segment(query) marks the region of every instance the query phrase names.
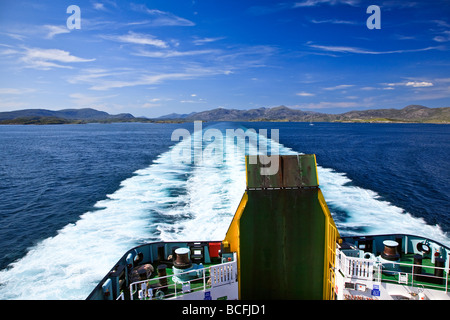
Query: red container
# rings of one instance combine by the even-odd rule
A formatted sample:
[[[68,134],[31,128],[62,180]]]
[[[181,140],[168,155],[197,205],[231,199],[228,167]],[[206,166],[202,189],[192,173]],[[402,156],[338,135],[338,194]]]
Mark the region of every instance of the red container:
[[[209,254],[211,258],[219,257],[219,252],[221,248],[221,243],[219,242],[217,243],[209,243]]]

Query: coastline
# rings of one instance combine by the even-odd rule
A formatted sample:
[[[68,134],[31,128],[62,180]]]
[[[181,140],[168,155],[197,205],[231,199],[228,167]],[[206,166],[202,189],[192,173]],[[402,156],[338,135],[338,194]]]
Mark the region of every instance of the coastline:
[[[322,121],[301,121],[285,119],[269,120],[270,119],[247,120],[196,120],[178,119],[174,120],[148,119],[118,120],[91,120],[93,121],[80,120],[56,119],[51,121],[38,119],[14,119],[10,120],[0,121],[0,125],[68,125],[66,124],[75,125],[80,125],[94,123],[104,124],[121,123],[158,123],[162,124],[171,123],[187,123],[196,121],[209,122],[219,122],[223,121],[232,122],[281,122],[304,123],[366,123],[389,124],[450,124],[450,121],[413,121],[378,119],[364,119],[344,120]]]

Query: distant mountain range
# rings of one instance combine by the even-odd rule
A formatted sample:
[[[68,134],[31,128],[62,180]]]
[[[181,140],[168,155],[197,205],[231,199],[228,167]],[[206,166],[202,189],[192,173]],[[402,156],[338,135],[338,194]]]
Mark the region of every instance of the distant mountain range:
[[[89,108],[79,109],[69,109],[54,111],[43,109],[30,109],[5,112],[0,112],[0,124],[61,124],[99,122],[105,123],[118,122],[190,122],[198,120],[205,121],[266,121],[319,122],[410,122],[433,123],[450,123],[450,107],[438,108],[430,108],[419,105],[410,105],[402,109],[378,109],[359,111],[352,111],[340,114],[330,114],[293,109],[283,106],[271,108],[262,108],[246,110],[228,109],[221,108],[187,114],[178,114],[174,113],[157,118],[135,117],[127,112],[116,115],[111,115],[105,112]]]
[[[100,122],[120,122],[131,121],[137,118],[128,113],[124,113],[116,115],[111,115],[105,112],[89,108],[85,108],[81,109],[67,109],[56,111],[41,109],[29,109],[6,112],[0,112],[0,124],[62,124],[77,123]]]
[[[116,115],[111,115],[106,112],[88,108],[83,109],[68,109],[56,111],[41,109],[29,109],[6,112],[0,112],[0,121],[4,123],[12,122],[11,123],[17,122],[36,121],[53,121],[57,122],[58,120],[62,122],[85,121],[112,120],[121,120],[132,119],[135,117],[128,113],[124,113]]]
[[[228,109],[220,108],[196,113],[186,114],[172,114],[158,118],[162,120],[174,120],[193,121],[197,120],[208,121],[287,121],[310,122],[422,122],[445,123],[450,122],[450,107],[440,108],[430,108],[419,105],[410,105],[402,109],[378,109],[359,111],[352,111],[340,114],[329,114],[310,111],[303,111],[282,106],[271,108],[262,108],[246,110]]]

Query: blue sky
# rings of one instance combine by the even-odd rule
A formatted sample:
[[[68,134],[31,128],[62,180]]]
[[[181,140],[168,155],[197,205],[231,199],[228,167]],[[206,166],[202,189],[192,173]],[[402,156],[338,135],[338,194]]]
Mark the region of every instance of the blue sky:
[[[286,1],[183,0],[123,1],[116,0],[68,1],[20,1],[0,0],[0,111],[34,108],[59,109],[91,107],[114,114],[128,112],[136,116],[155,117],[171,113],[188,113],[219,108],[247,109],[282,105],[303,110],[332,113],[381,108],[402,108],[410,104],[420,104],[430,107],[450,107],[450,1],[362,0],[308,0]],[[366,11],[369,5],[378,5],[381,11],[381,29],[368,29],[365,22],[370,16]],[[66,12],[68,7],[77,4],[81,12],[81,29],[69,29],[66,23],[71,14]]]

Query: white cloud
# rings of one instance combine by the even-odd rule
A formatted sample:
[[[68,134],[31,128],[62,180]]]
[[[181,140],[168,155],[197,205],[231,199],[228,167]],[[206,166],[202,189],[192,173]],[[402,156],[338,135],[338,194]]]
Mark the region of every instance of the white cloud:
[[[108,7],[112,7],[116,8],[118,7],[115,1],[106,0],[102,0],[102,2],[94,2],[93,4],[93,8],[100,11],[109,11],[107,7],[105,5],[106,3],[108,6]]]
[[[173,50],[163,51],[151,51],[141,50],[133,55],[140,56],[148,57],[153,58],[166,58],[177,57],[190,56],[206,54],[211,54],[219,52],[220,51],[214,50],[202,50],[180,51]]]
[[[220,68],[202,68],[199,66],[193,66],[191,67],[186,67],[181,71],[165,71],[150,73],[144,69],[122,68],[118,68],[109,70],[101,69],[87,69],[78,74],[66,79],[68,82],[74,84],[85,84],[90,85],[89,90],[103,91],[118,88],[122,88],[140,86],[146,86],[158,84],[165,81],[180,80],[185,80],[208,76],[215,75],[223,75],[227,74],[227,71]]]
[[[316,20],[314,19],[310,21],[315,24],[322,24],[326,23],[333,24],[344,24],[353,25],[358,24],[358,23],[354,21],[340,20],[336,19],[320,20]]]
[[[348,85],[344,84],[342,85],[336,85],[338,86],[323,88],[326,90],[341,90],[346,89],[352,87],[354,87],[354,85]]]
[[[103,3],[94,3],[93,5],[94,9],[98,10],[105,11],[106,9]]]
[[[58,64],[59,63],[69,63],[88,62],[96,60],[94,59],[86,59],[78,57],[72,55],[68,52],[63,50],[57,49],[26,48],[23,56],[20,61],[24,62],[27,66],[27,67],[47,70],[54,67],[61,68],[71,68],[70,66]]]
[[[407,86],[411,86],[416,88],[421,87],[428,87],[433,86],[433,83],[424,81],[420,82],[416,81],[411,81],[404,84]]]
[[[143,103],[145,104],[141,105],[141,107],[146,109],[150,108],[159,107],[163,105],[159,103]]]
[[[178,102],[183,103],[196,103],[196,101],[192,100],[181,100]]]
[[[407,81],[409,82],[392,83],[388,83],[386,88],[383,89],[387,90],[391,90],[394,89],[395,86],[404,86],[417,88],[426,87],[430,87],[434,85],[432,82],[426,81]]]
[[[316,109],[337,108],[348,108],[361,107],[358,103],[354,102],[318,102],[320,103],[315,103],[305,104],[293,106],[289,106],[290,108],[311,109]]]
[[[293,7],[295,8],[302,7],[310,7],[317,6],[323,4],[336,5],[340,4],[344,4],[352,6],[356,6],[361,2],[358,0],[305,0],[307,1],[299,2],[295,3]]]
[[[131,87],[135,86],[146,85],[150,85],[159,83],[165,80],[175,80],[186,79],[191,78],[195,76],[194,74],[184,73],[164,73],[166,74],[147,75],[143,75],[138,78],[139,79],[126,81],[122,80],[106,80],[96,83],[89,89],[94,90],[107,90],[117,88]]]
[[[278,47],[267,45],[255,45],[257,46],[244,47],[228,48],[226,53],[220,56],[216,57],[216,61],[217,61],[225,65],[229,65],[235,68],[244,68],[263,67],[267,67],[267,59],[269,58],[279,51]]]
[[[9,88],[0,88],[0,94],[3,95],[19,95],[27,93],[35,92],[37,90],[33,89],[27,89]]]
[[[450,41],[450,31],[446,31],[442,32],[442,35],[434,37],[433,40],[435,40],[437,42],[446,42]]]
[[[0,32],[0,34],[3,34],[11,38],[22,41],[23,40],[27,38],[26,36],[15,33]]]
[[[93,61],[96,59],[86,59],[77,57],[72,55],[68,52],[63,50],[57,49],[40,49],[37,48],[33,49],[27,49],[26,57],[31,59],[46,60],[50,60],[54,61],[70,63],[75,62],[84,62]]]
[[[328,5],[332,5],[332,6],[341,4],[353,6],[357,6],[361,0],[305,0],[300,2],[296,2],[293,4],[285,2],[280,2],[275,4],[267,5],[258,5],[250,7],[248,10],[251,14],[258,15],[264,15],[278,12],[286,10],[309,7],[313,7],[318,6],[323,4]]]
[[[226,37],[217,37],[215,38],[208,38],[196,39],[192,42],[196,45],[204,45],[204,44],[213,42],[221,40],[225,38]]]
[[[320,45],[308,44],[309,47],[317,49],[324,51],[331,52],[345,53],[366,54],[376,55],[385,54],[403,53],[414,52],[419,52],[432,50],[443,49],[440,46],[436,47],[430,47],[415,49],[391,50],[393,51],[373,51],[361,48],[354,47],[338,46],[326,46]]]
[[[46,30],[47,34],[45,37],[45,38],[49,39],[53,39],[54,36],[59,34],[70,33],[70,30],[65,26],[46,25],[45,25],[42,27]]]
[[[296,95],[304,97],[308,97],[315,96],[315,94],[306,92],[299,92],[301,93],[296,93]]]
[[[96,96],[88,95],[81,93],[74,93],[69,95],[70,98],[72,98],[75,104],[80,107],[91,107],[95,105],[104,105],[104,103],[102,104],[98,104],[101,102],[105,100],[106,99],[112,98],[117,96],[118,95],[100,96]]]
[[[152,19],[145,24],[152,26],[193,26],[196,24],[191,21],[177,16],[169,12],[165,12],[160,10],[147,8],[145,5],[141,5],[131,4],[131,7],[133,10],[143,12],[149,15]]]
[[[104,78],[117,77],[123,78],[130,74],[134,70],[130,70],[125,68],[114,70],[110,70],[98,68],[89,68],[83,70],[80,74],[76,75],[71,75],[71,77],[67,79],[68,82],[73,84],[82,83],[86,83],[91,84],[100,81]]]
[[[120,42],[136,44],[147,45],[151,45],[160,48],[166,48],[169,46],[163,41],[155,38],[154,36],[150,35],[135,33],[131,31],[129,31],[129,33],[125,35],[113,36],[102,36],[102,39],[103,38]]]
[[[437,25],[441,27],[450,28],[450,24],[445,21],[441,20],[433,20],[430,22],[433,22],[437,24]]]

